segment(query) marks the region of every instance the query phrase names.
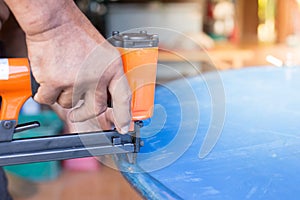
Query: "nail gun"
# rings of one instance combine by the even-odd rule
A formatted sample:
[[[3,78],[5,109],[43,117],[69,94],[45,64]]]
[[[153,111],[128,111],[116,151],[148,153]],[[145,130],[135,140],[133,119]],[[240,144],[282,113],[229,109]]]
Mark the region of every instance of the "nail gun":
[[[40,126],[39,122],[30,122],[23,124],[18,124],[18,115],[21,108],[27,99],[35,94],[39,86],[32,75],[28,59],[22,58],[0,59],[0,166],[37,162],[60,160],[83,157],[98,156],[109,154],[126,154],[129,162],[134,163],[138,152],[142,143],[140,139],[140,129],[142,126],[142,120],[151,117],[153,108],[155,80],[156,69],[158,53],[158,36],[149,34],[144,31],[137,33],[125,33],[121,34],[115,31],[109,42],[117,47],[121,53],[124,69],[133,94],[131,107],[132,113],[132,119],[135,125],[134,130],[124,135],[120,134],[115,130],[91,132],[80,134],[70,134],[51,136],[37,137],[18,139],[14,139],[14,134]]]

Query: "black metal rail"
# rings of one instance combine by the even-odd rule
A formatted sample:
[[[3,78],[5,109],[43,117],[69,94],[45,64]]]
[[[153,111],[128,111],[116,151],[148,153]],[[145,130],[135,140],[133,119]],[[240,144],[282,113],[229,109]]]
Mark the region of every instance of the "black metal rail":
[[[98,156],[109,154],[132,153],[136,153],[139,149],[139,139],[136,138],[136,132],[124,135],[122,135],[115,131],[106,131],[104,132],[95,132],[80,134],[69,134],[65,135],[41,137],[21,139],[17,139],[7,142],[0,142],[0,166],[28,163],[58,160],[83,157]]]

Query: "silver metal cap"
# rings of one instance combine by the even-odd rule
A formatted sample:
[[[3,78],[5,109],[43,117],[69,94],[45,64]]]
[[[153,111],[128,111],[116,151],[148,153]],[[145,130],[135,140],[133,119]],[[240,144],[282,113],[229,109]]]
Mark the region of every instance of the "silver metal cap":
[[[159,38],[158,35],[154,34],[148,34],[147,31],[141,31],[138,33],[119,33],[118,31],[114,31],[112,37],[107,40],[115,47],[132,48],[141,48],[158,47]]]

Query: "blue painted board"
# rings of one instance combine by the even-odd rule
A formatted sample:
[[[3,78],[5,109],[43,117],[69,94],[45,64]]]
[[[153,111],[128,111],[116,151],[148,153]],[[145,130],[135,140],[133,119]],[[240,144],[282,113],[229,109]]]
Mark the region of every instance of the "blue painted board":
[[[299,199],[300,193],[300,68],[291,68],[255,67],[233,71],[215,72],[196,77],[174,81],[157,87],[155,113],[153,119],[145,122],[147,126],[141,129],[145,144],[138,158],[138,163],[146,172],[172,191],[184,199]],[[199,152],[208,131],[214,135],[221,128],[221,134],[216,144],[210,153],[205,158],[200,158]]]

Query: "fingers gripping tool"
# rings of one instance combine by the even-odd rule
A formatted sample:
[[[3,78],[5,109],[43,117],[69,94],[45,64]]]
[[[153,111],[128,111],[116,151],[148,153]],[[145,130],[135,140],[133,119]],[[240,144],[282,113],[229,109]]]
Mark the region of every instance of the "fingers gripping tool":
[[[32,75],[28,59],[24,58],[13,58],[9,59],[0,59],[0,153],[0,166],[37,162],[60,160],[83,157],[98,156],[109,154],[126,154],[129,162],[134,163],[141,146],[140,133],[140,129],[142,126],[142,120],[151,117],[153,107],[155,78],[152,84],[136,84],[137,82],[142,83],[145,77],[130,73],[127,78],[133,92],[133,98],[131,107],[132,113],[132,119],[135,123],[134,130],[124,135],[120,134],[115,130],[100,131],[85,133],[79,133],[51,136],[37,137],[18,139],[14,139],[14,134],[40,126],[39,122],[30,122],[23,124],[18,124],[18,116],[21,108],[26,101],[37,92],[39,85]],[[113,37],[110,41],[113,45],[117,46],[121,53],[125,73],[137,67],[147,60],[156,69],[158,48],[157,50],[158,39],[156,35],[150,35],[144,31],[137,33],[132,33],[120,34],[115,32]],[[129,42],[131,46],[128,46]]]

